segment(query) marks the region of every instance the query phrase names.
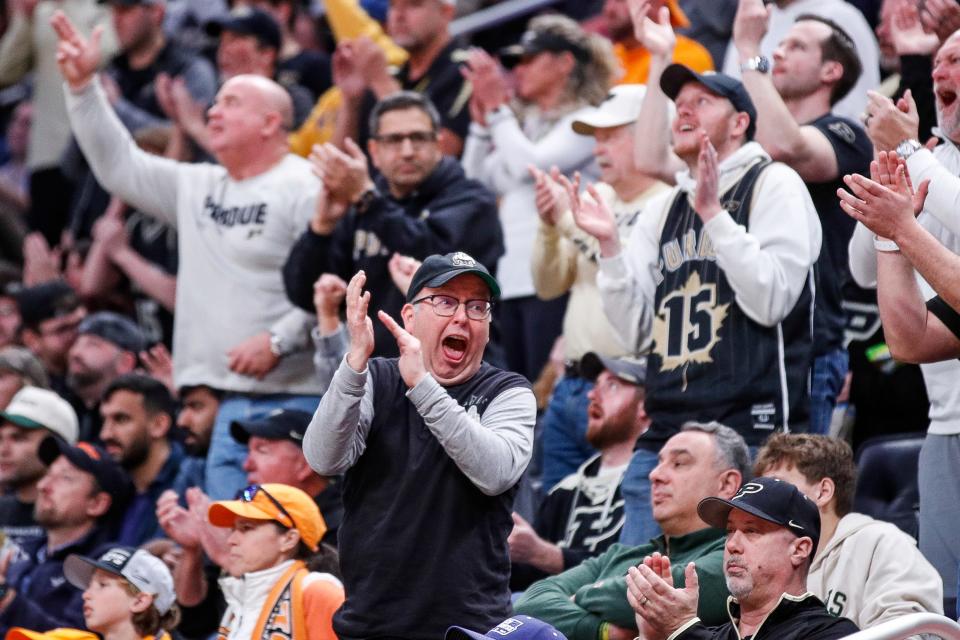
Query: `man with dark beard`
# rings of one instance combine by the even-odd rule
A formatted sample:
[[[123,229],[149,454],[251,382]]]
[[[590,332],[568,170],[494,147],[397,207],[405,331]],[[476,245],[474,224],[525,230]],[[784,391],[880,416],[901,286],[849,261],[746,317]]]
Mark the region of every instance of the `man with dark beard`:
[[[203,466],[188,458],[181,444],[167,438],[173,422],[172,413],[173,401],[167,388],[159,380],[138,374],[120,376],[110,384],[104,393],[100,408],[103,421],[100,437],[108,454],[124,468],[132,479],[136,493],[122,520],[117,542],[124,545],[137,546],[153,538],[164,536],[154,512],[157,499],[167,489],[175,489],[181,494],[189,487],[201,484]]]
[[[623,358],[610,358],[589,351],[581,360],[581,374],[596,384],[588,393],[586,440],[599,452],[581,465],[579,469],[556,484],[545,498],[532,525],[514,512],[514,528],[508,540],[512,564],[511,587],[514,591],[525,589],[534,581],[578,565],[585,559],[602,553],[618,540],[625,516],[620,486],[637,439],[649,426],[650,420],[644,409],[646,362]]]
[[[78,411],[80,423],[79,438],[83,440],[93,440],[100,431],[100,413],[97,407],[106,388],[119,376],[133,371],[137,365],[139,352],[146,348],[146,340],[141,330],[132,320],[111,312],[99,312],[89,316],[82,321],[77,330],[79,334],[68,353],[67,374],[67,385],[82,403],[85,411]]]

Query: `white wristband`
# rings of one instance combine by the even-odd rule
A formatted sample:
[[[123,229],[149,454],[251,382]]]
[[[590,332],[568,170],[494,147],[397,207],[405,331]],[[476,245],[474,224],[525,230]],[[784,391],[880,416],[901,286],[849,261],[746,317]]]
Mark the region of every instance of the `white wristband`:
[[[884,252],[899,252],[900,250],[898,245],[894,241],[875,235],[874,238],[874,246],[877,251]]]

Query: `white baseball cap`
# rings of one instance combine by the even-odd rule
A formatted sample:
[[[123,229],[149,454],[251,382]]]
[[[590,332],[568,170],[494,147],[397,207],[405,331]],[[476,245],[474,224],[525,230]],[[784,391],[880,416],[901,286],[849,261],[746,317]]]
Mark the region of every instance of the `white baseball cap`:
[[[573,121],[572,127],[575,132],[582,135],[593,135],[596,128],[612,128],[635,122],[638,116],[647,90],[645,85],[639,84],[624,84],[613,87],[608,95],[602,103],[588,111],[582,116]]]
[[[78,418],[74,409],[69,403],[53,391],[33,386],[25,386],[16,393],[4,411],[0,412],[0,418],[23,428],[44,428],[59,436],[71,444],[76,444],[78,437]]]
[[[141,591],[154,596],[154,606],[161,615],[167,614],[176,600],[172,575],[163,561],[144,550],[127,547],[114,547],[105,552],[96,560],[75,554],[69,555],[64,562],[63,569],[64,576],[74,586],[83,591],[87,588],[95,571],[99,569],[124,578]]]

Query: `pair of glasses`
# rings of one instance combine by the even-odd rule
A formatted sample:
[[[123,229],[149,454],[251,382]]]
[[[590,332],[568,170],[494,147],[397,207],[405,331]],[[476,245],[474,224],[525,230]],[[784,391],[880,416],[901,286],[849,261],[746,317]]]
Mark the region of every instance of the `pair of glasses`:
[[[432,306],[434,312],[439,316],[446,317],[450,317],[454,315],[461,304],[464,305],[466,314],[469,319],[476,320],[484,320],[488,318],[491,312],[493,304],[491,301],[478,299],[472,300],[467,300],[461,303],[457,298],[451,296],[440,294],[431,295],[412,301],[411,304],[428,303]]]
[[[289,520],[291,529],[296,529],[297,527],[293,518],[290,514],[277,499],[270,494],[265,488],[258,484],[254,484],[249,486],[242,491],[239,498],[243,502],[253,502],[258,493],[262,493],[278,510],[281,514]]]
[[[375,137],[376,141],[388,147],[399,148],[408,139],[414,148],[420,148],[427,144],[435,142],[437,138],[436,132],[432,131],[413,131],[415,132],[385,134]]]

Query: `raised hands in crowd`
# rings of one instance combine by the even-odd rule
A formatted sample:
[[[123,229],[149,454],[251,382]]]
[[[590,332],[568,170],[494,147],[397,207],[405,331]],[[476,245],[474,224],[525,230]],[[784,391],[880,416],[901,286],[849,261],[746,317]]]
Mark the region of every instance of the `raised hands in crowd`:
[[[470,98],[469,107],[472,121],[485,126],[487,113],[507,103],[510,99],[510,91],[502,67],[490,54],[480,48],[472,48],[469,53],[466,64],[461,67],[461,72],[466,80],[470,82],[473,87]]]
[[[628,570],[627,583],[627,598],[636,615],[637,626],[644,640],[664,640],[688,621],[696,617],[699,598],[699,581],[694,562],[688,563],[684,570],[685,586],[681,588],[674,587],[670,558],[657,552],[644,558],[643,563]]]
[[[315,215],[311,221],[311,228],[316,234],[329,235],[348,211],[351,204],[355,203],[364,192],[373,187],[369,171],[367,158],[357,144],[348,137],[345,141],[345,151],[330,143],[315,146],[309,158],[313,166],[313,172],[322,180],[322,187],[317,202]]]
[[[916,217],[923,208],[929,188],[929,180],[925,180],[914,190],[905,162],[893,151],[881,151],[875,160],[871,162],[869,178],[858,174],[844,176],[844,182],[850,190],[838,189],[837,193],[841,207],[849,215],[866,226],[880,238],[894,240],[901,235],[905,227],[917,225]]]
[[[102,59],[100,42],[103,35],[103,27],[95,27],[89,39],[85,38],[70,21],[62,11],[56,11],[51,19],[51,24],[58,36],[57,61],[63,76],[73,91],[79,91],[86,87],[101,65]]]

